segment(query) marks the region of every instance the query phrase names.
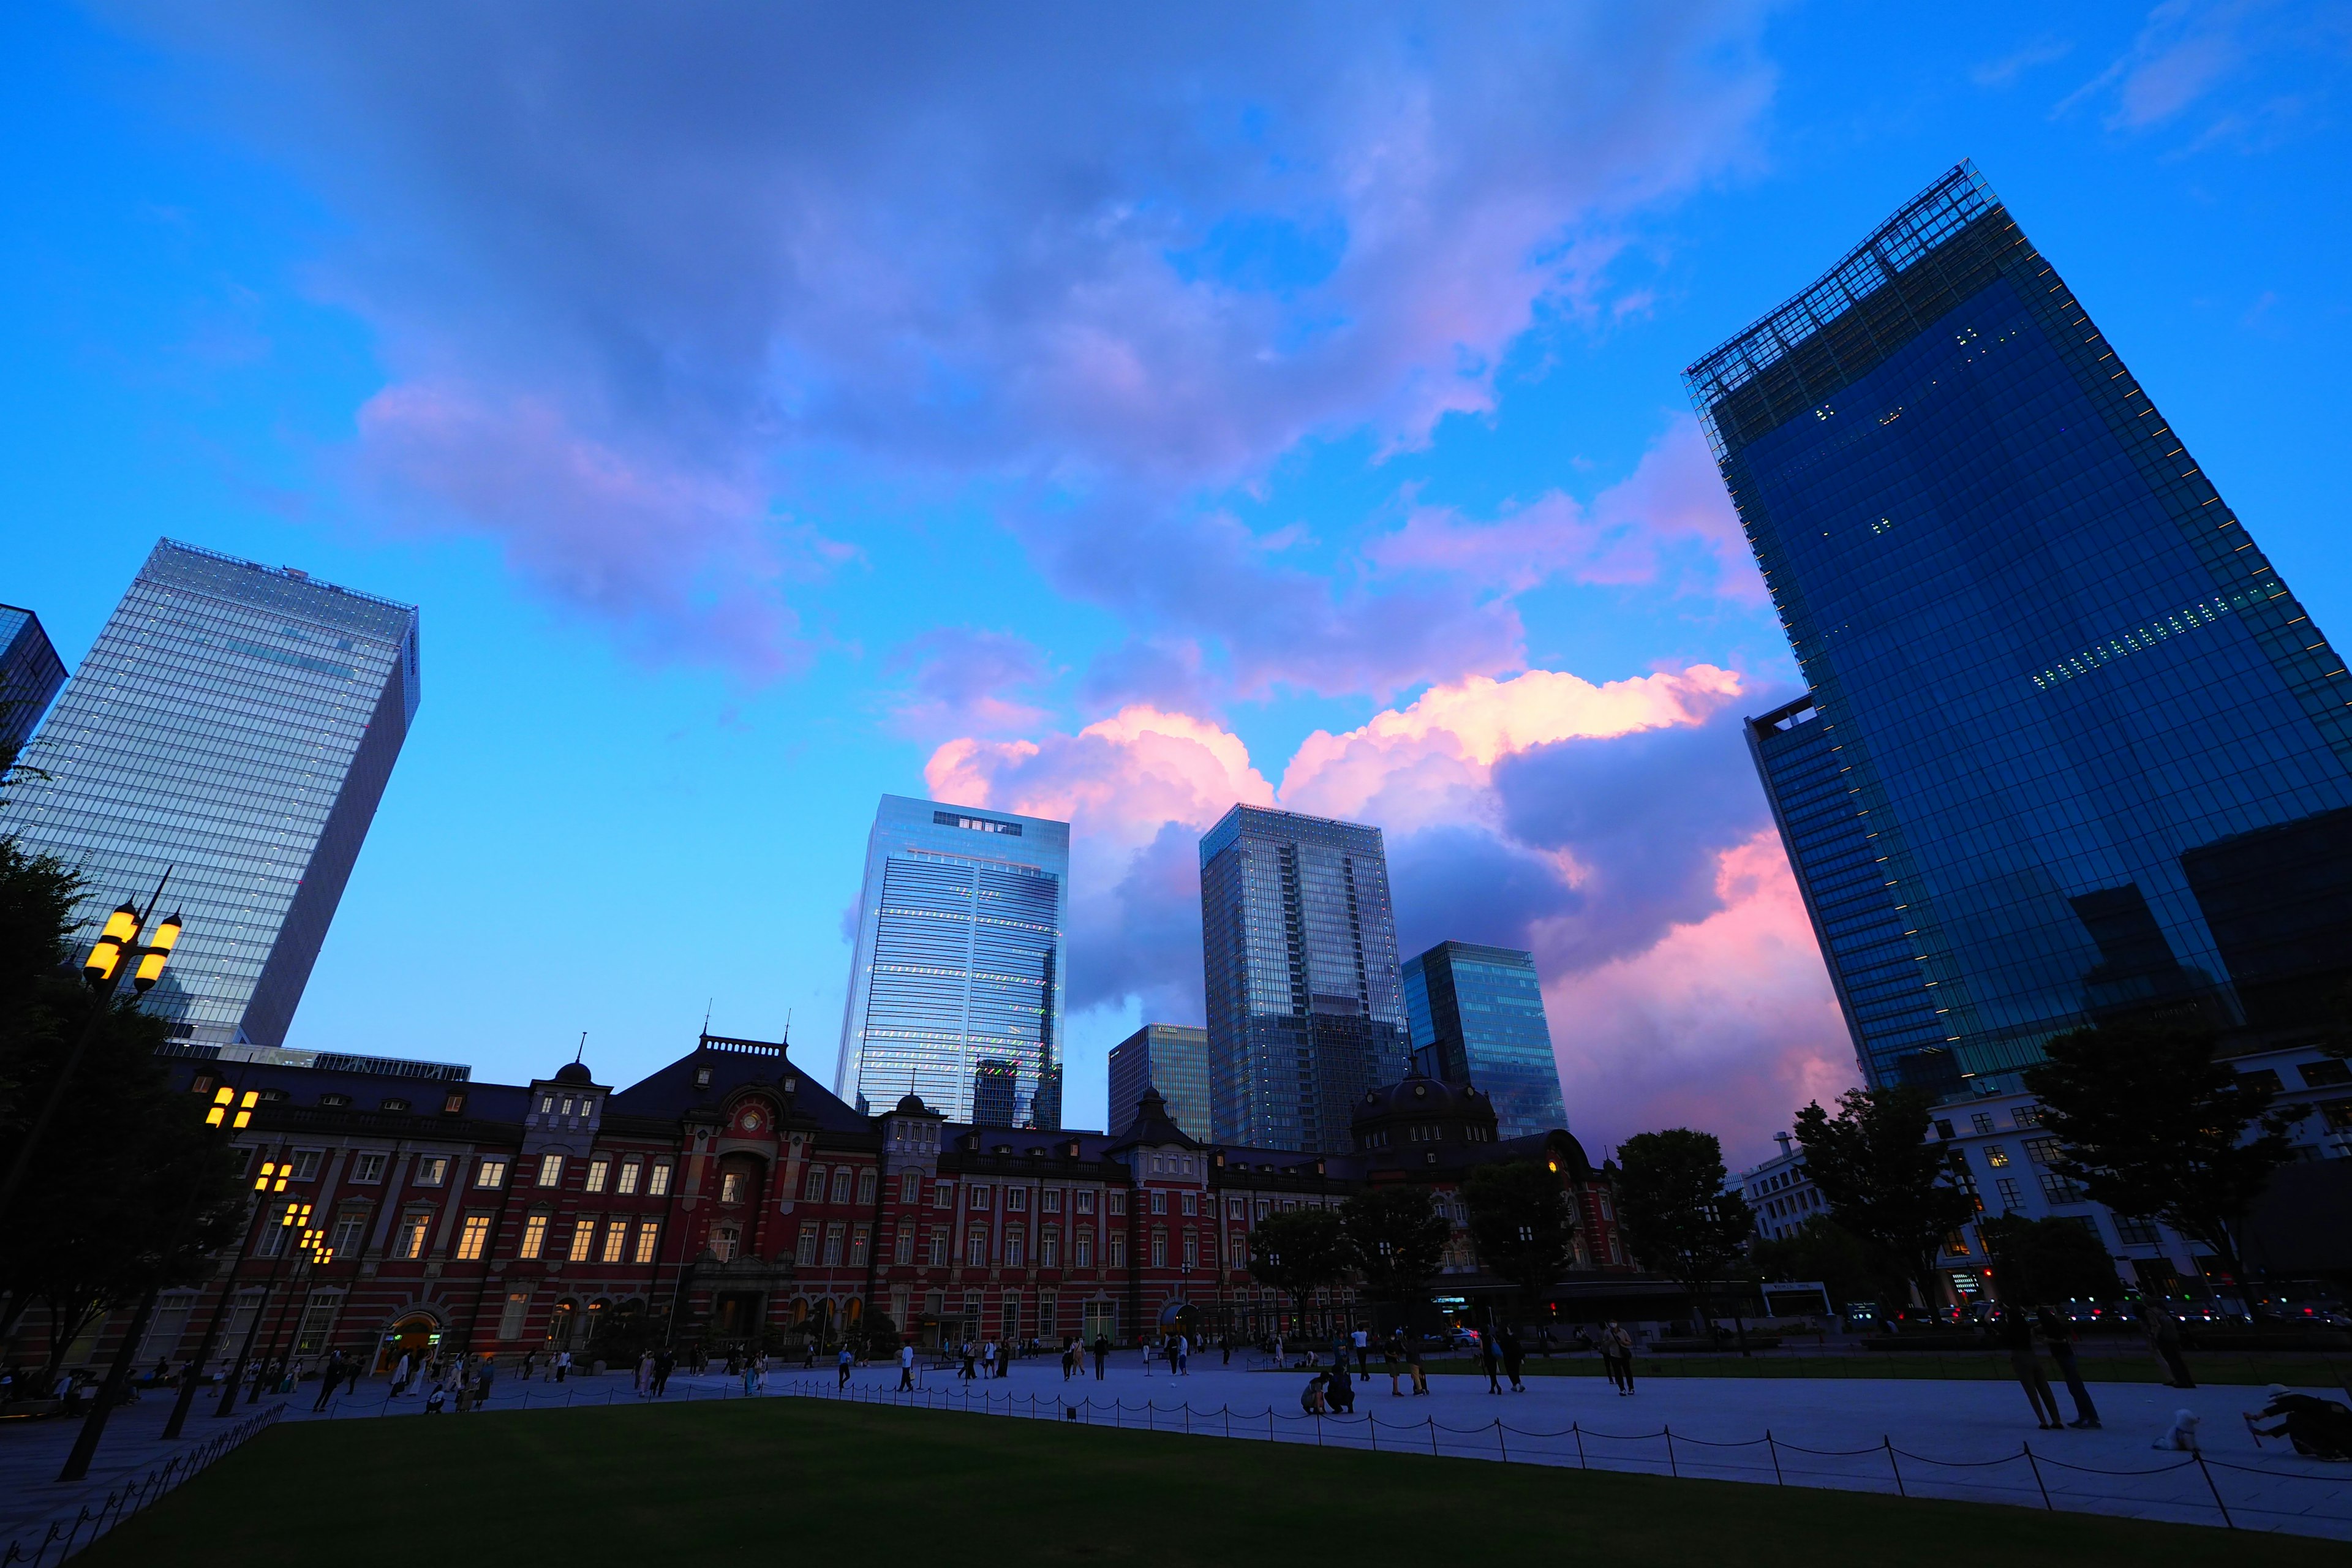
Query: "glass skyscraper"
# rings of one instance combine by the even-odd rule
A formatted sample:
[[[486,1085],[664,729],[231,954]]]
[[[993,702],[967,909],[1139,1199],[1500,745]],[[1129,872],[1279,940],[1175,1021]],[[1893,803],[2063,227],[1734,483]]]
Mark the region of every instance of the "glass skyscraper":
[[[0,759],[28,739],[68,675],[37,617],[31,611],[0,605]]]
[[[2075,297],[1972,168],[1963,163],[1896,214],[1818,282],[1691,368],[1686,377],[1809,688],[1806,698],[1750,721],[1748,735],[1868,1079],[1942,1090],[2009,1089],[2055,1033],[2129,1012],[2205,1021],[2250,1044],[2325,1026],[2352,969],[2352,677]]]
[[[1057,1126],[1060,1119],[1060,1048],[1066,982],[1062,930],[1068,868],[1066,823],[885,795],[870,833],[835,1092],[856,1104],[889,1105],[910,1091],[952,1120],[1011,1126]]]
[[[1334,1153],[1352,1148],[1350,1123],[1356,1102],[1368,1089],[1403,1076],[1409,1051],[1383,839],[1379,828],[1237,805],[1203,837],[1200,845],[1212,1128],[1217,1142]]]
[[[1424,1073],[1447,1082],[1476,1086],[1491,1099],[1504,1139],[1537,1134],[1567,1126],[1557,1068],[1533,956],[1529,952],[1448,941],[1404,963],[1402,979],[1411,1044]]]
[[[1204,1142],[1212,1140],[1207,1032],[1201,1027],[1149,1023],[1110,1050],[1108,1062],[1108,1131],[1116,1136],[1131,1125],[1145,1090],[1156,1088],[1166,1103],[1166,1116],[1189,1135]]]
[[[415,711],[419,693],[418,616],[415,607],[166,540],[158,543],[24,756],[48,777],[25,779],[9,792],[0,829],[81,868],[89,888],[78,912],[94,924],[126,899],[143,902],[170,868],[163,911],[182,910],[185,931],[147,1009],[173,1019],[182,1037],[205,1045],[281,1045]]]

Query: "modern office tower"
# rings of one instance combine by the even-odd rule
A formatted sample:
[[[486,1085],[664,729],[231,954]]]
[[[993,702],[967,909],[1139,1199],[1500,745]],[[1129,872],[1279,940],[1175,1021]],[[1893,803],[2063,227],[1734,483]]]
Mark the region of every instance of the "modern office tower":
[[[0,828],[81,868],[88,887],[78,913],[94,924],[126,899],[144,903],[169,868],[162,911],[182,911],[185,931],[147,1009],[173,1019],[181,1037],[201,1045],[281,1045],[415,711],[420,691],[416,608],[167,540],[159,542],[24,756],[48,777],[26,778],[10,790]]]
[[[1503,1139],[1531,1135],[1566,1127],[1561,1091],[1534,959],[1529,952],[1447,941],[1404,963],[1402,977],[1412,1047],[1423,1072],[1450,1083],[1475,1085],[1492,1100]]]
[[[64,666],[56,653],[37,616],[30,611],[0,605],[0,760],[28,738],[68,676]]]
[[[1147,1024],[1111,1049],[1108,1058],[1108,1131],[1117,1135],[1131,1126],[1145,1089],[1156,1088],[1163,1098],[1168,1117],[1187,1134],[1204,1142],[1213,1139],[1207,1030],[1198,1027],[1163,1024]]]
[[[2271,1034],[2321,1027],[2352,966],[2352,678],[2078,300],[1970,166],[1960,165],[1897,213],[1818,282],[1691,368],[1686,378],[1809,688],[1806,698],[1750,721],[1749,737],[1867,1078],[1948,1091],[2007,1089],[2055,1033],[2137,1010]]]
[[[869,837],[835,1086],[835,1094],[856,1104],[889,1105],[911,1091],[951,1120],[1010,1126],[1057,1123],[1065,976],[1062,930],[1068,868],[1066,823],[885,795]]]
[[[1351,1147],[1350,1119],[1358,1098],[1373,1086],[1402,1076],[1409,1054],[1382,835],[1379,828],[1237,805],[1203,837],[1200,844],[1212,1126],[1215,1142],[1266,1148],[1335,1153]]]

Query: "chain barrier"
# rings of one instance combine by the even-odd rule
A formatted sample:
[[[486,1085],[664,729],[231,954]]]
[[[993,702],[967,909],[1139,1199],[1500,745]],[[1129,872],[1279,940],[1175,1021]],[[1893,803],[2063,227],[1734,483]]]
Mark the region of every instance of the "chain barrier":
[[[1990,1482],[1947,1482],[1948,1491],[2022,1493],[2051,1511],[2105,1511],[2091,1505],[2105,1503],[2185,1510],[2238,1531],[2241,1515],[2262,1516],[2274,1522],[2257,1528],[2341,1536],[2352,1523],[2352,1513],[2264,1504],[2283,1483],[2307,1482],[2340,1490],[2350,1478],[2239,1466],[2191,1450],[2172,1463],[2134,1469],[2111,1469],[2056,1460],[2022,1441],[2018,1453],[1958,1461],[1899,1449],[1885,1434],[1879,1444],[1855,1448],[1821,1449],[1779,1438],[1770,1430],[1755,1439],[1715,1440],[1673,1432],[1669,1424],[1651,1433],[1611,1433],[1581,1425],[1549,1431],[1517,1427],[1498,1420],[1462,1427],[1425,1417],[1420,1422],[1384,1422],[1370,1411],[1360,1416],[1283,1413],[1271,1405],[1260,1412],[1160,1405],[1148,1398],[1141,1402],[984,1392],[846,1390],[797,1379],[776,1391],[786,1395],[1089,1423],[1108,1413],[1119,1427],[1130,1413],[1146,1414],[1148,1429],[1155,1430],[1158,1415],[1182,1415],[1185,1431],[1234,1436],[1234,1420],[1266,1422],[1263,1441],[1307,1441],[1306,1433],[1281,1434],[1276,1423],[1313,1423],[1315,1445],[1346,1446],[1360,1429],[1366,1448],[1380,1452],[1378,1432],[1424,1431],[1433,1457],[1487,1458],[1500,1463],[1565,1465],[1639,1473],[1659,1460],[1624,1458],[1613,1464],[1589,1452],[1586,1443],[1664,1444],[1665,1473],[1677,1479],[1685,1474],[1677,1445],[1710,1449],[1765,1448],[1771,1485],[1822,1485],[1916,1496],[1915,1484],[1935,1484],[1936,1475],[1904,1471],[1904,1462],[1929,1470],[1982,1471],[2022,1464],[2033,1490]],[[2053,1491],[2044,1467],[2075,1475],[2133,1481],[2196,1470],[2205,1485],[2205,1499],[2175,1489],[2165,1497],[2068,1487]],[[1860,1472],[1784,1464],[1784,1455],[1834,1461],[1883,1457],[1887,1473],[1875,1480]],[[2268,1485],[2256,1498],[2228,1501],[2213,1472],[2218,1469],[2257,1478]],[[1573,1441],[1573,1450],[1549,1454],[1523,1443],[1514,1454],[1508,1438]],[[1717,1479],[1761,1480],[1765,1468],[1717,1464]],[[1441,1434],[1458,1438],[1493,1437],[1491,1452],[1470,1442],[1441,1444]],[[1216,1419],[1217,1426],[1195,1427],[1193,1418]]]
[[[27,1552],[21,1538],[10,1540],[5,1552],[0,1552],[0,1568],[37,1568],[62,1562],[179,1485],[196,1475],[275,1422],[286,1412],[281,1403],[246,1418],[236,1426],[205,1439],[138,1479],[111,1489],[97,1505],[80,1504],[74,1519],[50,1521],[40,1542]]]

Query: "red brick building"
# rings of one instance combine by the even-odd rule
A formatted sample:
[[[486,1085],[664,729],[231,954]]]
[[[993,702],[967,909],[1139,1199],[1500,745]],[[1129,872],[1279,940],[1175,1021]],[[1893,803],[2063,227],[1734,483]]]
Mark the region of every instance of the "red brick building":
[[[1580,1268],[1559,1292],[1570,1297],[1638,1289],[1616,1231],[1609,1181],[1565,1131],[1499,1143],[1485,1096],[1417,1078],[1370,1093],[1357,1118],[1358,1152],[1339,1157],[1203,1146],[1171,1123],[1155,1094],[1119,1134],[951,1124],[911,1099],[864,1116],[803,1074],[781,1045],[703,1036],[691,1054],[618,1090],[576,1062],[523,1086],[414,1077],[415,1067],[322,1058],[313,1066],[184,1058],[173,1065],[193,1097],[258,1089],[264,1102],[241,1143],[249,1173],[267,1163],[287,1182],[260,1196],[243,1253],[203,1288],[167,1296],[139,1351],[140,1365],[189,1358],[226,1303],[213,1368],[233,1362],[252,1330],[256,1355],[362,1354],[375,1365],[427,1344],[505,1354],[621,1342],[619,1325],[715,1347],[763,1333],[770,1345],[837,1332],[877,1309],[919,1341],[1106,1333],[1117,1343],[1182,1319],[1196,1331],[1268,1334],[1289,1308],[1247,1275],[1247,1232],[1277,1208],[1337,1204],[1367,1183],[1423,1182],[1458,1226],[1441,1293],[1492,1290],[1463,1237],[1458,1182],[1477,1163],[1541,1157],[1558,1173],[1580,1215]],[[287,1205],[306,1205],[330,1259],[304,1254],[278,1222]],[[111,1350],[102,1331],[72,1361]],[[1342,1319],[1354,1311],[1344,1291],[1327,1309]]]

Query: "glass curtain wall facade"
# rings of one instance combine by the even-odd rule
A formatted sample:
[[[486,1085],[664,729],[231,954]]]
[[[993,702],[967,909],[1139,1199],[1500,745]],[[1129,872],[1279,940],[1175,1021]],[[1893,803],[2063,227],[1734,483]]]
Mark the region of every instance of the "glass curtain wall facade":
[[[1527,1136],[1567,1127],[1556,1062],[1533,955],[1520,951],[1447,941],[1403,964],[1402,984],[1412,1047],[1423,1073],[1446,1082],[1477,1087],[1493,1100],[1502,1138]]]
[[[1688,370],[1687,381],[1810,690],[1806,700],[1750,722],[1750,740],[1869,1079],[1945,1090],[2008,1089],[2055,1033],[2123,1013],[2149,1010],[2244,1033],[2319,1029],[2352,960],[2352,677],[2080,303],[1972,167],[1961,164],[1899,212],[1821,280]]]
[[[1166,1115],[1188,1135],[1207,1143],[1212,1138],[1208,1037],[1205,1028],[1163,1024],[1148,1024],[1111,1049],[1108,1058],[1108,1131],[1116,1136],[1132,1125],[1139,1101],[1147,1089],[1157,1089],[1166,1102]]]
[[[418,705],[418,615],[415,607],[166,540],[158,543],[24,756],[47,775],[11,789],[0,828],[83,869],[89,889],[78,913],[94,922],[125,899],[143,902],[170,867],[163,912],[182,910],[186,928],[167,972],[145,1004],[197,1045],[281,1045]]]
[[[0,760],[31,735],[68,676],[36,614],[16,606],[0,605]]]
[[[1333,1153],[1351,1149],[1354,1104],[1367,1089],[1402,1076],[1410,1055],[1382,835],[1378,828],[1238,805],[1202,837],[1200,846],[1212,1123],[1214,1142],[1265,1148]]]
[[[1056,1127],[1060,1119],[1060,1047],[1066,981],[1062,929],[1068,869],[1068,826],[1048,820],[886,795],[870,835],[835,1084],[835,1094],[856,1104],[889,1104],[911,1091],[951,1120],[995,1125]]]

